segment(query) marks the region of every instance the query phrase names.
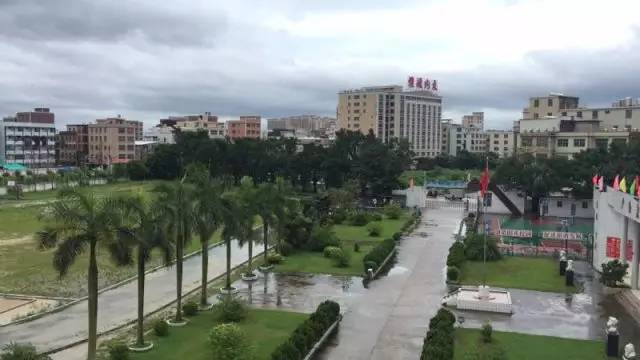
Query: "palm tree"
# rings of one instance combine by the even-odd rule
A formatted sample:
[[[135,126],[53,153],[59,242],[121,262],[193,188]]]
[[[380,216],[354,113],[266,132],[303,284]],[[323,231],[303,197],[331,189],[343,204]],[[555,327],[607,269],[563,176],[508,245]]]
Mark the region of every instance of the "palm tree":
[[[201,269],[202,273],[201,284],[200,304],[202,308],[207,307],[208,303],[207,289],[208,283],[208,258],[209,242],[214,233],[219,229],[222,223],[221,206],[221,197],[223,189],[221,185],[210,181],[206,181],[201,183],[198,189],[199,194],[195,204],[194,215],[195,229],[199,236],[201,244],[201,256],[202,262]]]
[[[117,207],[120,212],[119,223],[117,226],[117,233],[122,242],[135,244],[137,252],[138,309],[136,345],[140,347],[144,347],[144,331],[143,327],[144,315],[145,267],[154,249],[159,249],[163,255],[165,265],[169,264],[173,256],[173,245],[165,234],[165,230],[162,225],[160,208],[155,204],[148,205],[141,196],[129,197],[117,199]]]
[[[238,203],[239,216],[237,220],[236,232],[235,234],[240,245],[248,244],[248,256],[247,271],[245,275],[247,279],[255,278],[252,265],[254,236],[253,238],[253,228],[255,223],[255,219],[258,201],[257,192],[250,177],[243,177],[240,187],[236,191],[236,199]]]
[[[278,221],[278,215],[284,210],[286,200],[285,195],[280,189],[280,178],[277,185],[270,183],[265,183],[260,185],[256,194],[254,203],[256,212],[260,217],[262,221],[263,235],[263,241],[264,249],[263,253],[265,267],[267,263],[268,249],[268,239],[269,231],[276,228]]]
[[[166,230],[175,245],[176,269],[176,314],[174,320],[177,323],[183,322],[182,313],[182,294],[183,264],[184,248],[187,242],[191,240],[191,236],[194,222],[194,211],[193,200],[195,196],[192,185],[184,183],[184,177],[181,181],[177,181],[172,183],[159,185],[155,190],[159,194],[158,201],[163,218],[166,223]]]
[[[52,221],[51,225],[38,233],[39,244],[41,249],[55,248],[53,259],[53,265],[62,278],[76,259],[88,249],[89,251],[88,280],[88,360],[94,360],[96,356],[97,334],[98,288],[97,246],[99,245],[108,250],[115,262],[119,265],[128,265],[132,263],[132,256],[131,247],[115,235],[114,225],[118,214],[114,211],[113,200],[108,198],[98,199],[91,194],[72,189],[64,189],[59,192],[59,200],[49,206],[44,216]]]
[[[234,193],[226,192],[221,198],[221,212],[224,225],[222,232],[222,238],[225,243],[226,251],[226,280],[224,290],[231,292],[234,289],[231,285],[231,241],[240,231],[242,225],[239,220],[242,216],[242,209],[234,195]]]

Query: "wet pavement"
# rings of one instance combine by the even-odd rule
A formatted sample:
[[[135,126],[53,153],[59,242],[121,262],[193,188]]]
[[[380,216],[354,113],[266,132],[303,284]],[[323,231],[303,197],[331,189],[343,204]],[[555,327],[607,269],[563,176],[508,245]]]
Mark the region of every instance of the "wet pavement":
[[[597,275],[586,262],[575,262],[576,272],[576,279],[584,289],[583,293],[573,294],[567,297],[565,294],[515,289],[509,289],[513,301],[514,315],[506,315],[466,311],[454,311],[456,315],[464,318],[463,327],[478,328],[489,321],[495,330],[578,339],[597,340],[605,340],[605,325],[609,316],[613,316],[619,319],[620,323],[618,328],[623,342],[634,341],[636,348],[640,348],[640,327],[610,295],[603,295],[602,287],[598,280]]]
[[[87,338],[88,312],[86,299],[61,311],[47,315],[29,322],[4,327],[0,327],[0,345],[15,342],[23,343],[30,342],[40,351],[45,351],[58,348]],[[133,281],[124,285],[104,292],[99,295],[98,332],[110,330],[136,318],[137,314],[137,282]],[[145,313],[149,313],[166,305],[175,299],[175,266],[161,269],[146,276]],[[183,292],[188,292],[199,287],[201,273],[200,269],[201,255],[196,255],[184,260]],[[225,273],[226,261],[225,246],[219,246],[209,249],[209,280]],[[232,266],[236,266],[247,260],[248,252],[247,247],[239,248],[237,241],[232,241]],[[254,247],[254,254],[258,256],[261,247]]]
[[[412,235],[401,239],[396,264],[386,276],[371,283],[366,294],[355,299],[346,312],[337,335],[319,355],[317,359],[419,359],[423,342],[429,320],[440,307],[440,300],[446,292],[445,279],[445,269],[446,255],[453,240],[453,233],[462,217],[462,211],[458,209],[443,208],[435,210],[427,210],[419,227]]]
[[[310,313],[314,311],[320,303],[326,300],[332,300],[339,303],[343,311],[347,309],[360,297],[367,291],[363,285],[362,277],[338,276],[321,274],[283,273],[271,273],[259,274],[258,280],[251,282],[240,280],[232,284],[239,289],[238,295],[244,299],[253,307],[272,309],[287,310]],[[213,298],[209,301],[214,302]]]

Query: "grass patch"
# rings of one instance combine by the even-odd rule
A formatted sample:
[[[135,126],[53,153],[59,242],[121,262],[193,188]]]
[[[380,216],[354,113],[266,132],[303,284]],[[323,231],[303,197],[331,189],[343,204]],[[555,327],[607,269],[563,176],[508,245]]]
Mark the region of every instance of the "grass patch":
[[[563,293],[568,289],[565,285],[565,277],[558,275],[558,263],[552,259],[548,258],[504,257],[501,261],[487,262],[486,267],[488,285],[507,288],[515,288],[551,292]],[[463,285],[479,285],[483,282],[484,267],[482,262],[474,261],[465,261],[461,268],[462,275],[460,281]],[[576,292],[576,287],[570,287],[569,291]]]
[[[600,360],[608,358],[604,352],[605,347],[603,341],[594,341],[567,339],[554,337],[530,335],[507,332],[493,332],[491,343],[486,344],[481,341],[480,330],[464,329],[456,329],[454,360],[481,359],[486,357],[474,357],[470,354],[492,354],[501,349],[504,353],[506,359],[533,359],[556,360]]]
[[[363,241],[378,242],[387,238],[391,238],[394,233],[401,231],[402,227],[410,217],[409,212],[404,211],[399,219],[391,219],[385,218],[379,222],[382,227],[382,231],[380,235],[375,237],[369,236],[369,234],[366,226],[354,226],[342,224],[333,226],[332,229],[343,242]]]
[[[348,267],[336,267],[332,259],[327,258],[323,256],[322,252],[300,251],[287,256],[283,262],[275,267],[275,271],[289,273],[297,272],[306,273],[314,273],[338,275],[346,275],[361,276],[363,273],[363,258],[373,246],[371,245],[362,245],[359,252],[354,252],[352,244],[344,245],[344,250],[351,254],[350,262]]]
[[[81,187],[81,189],[92,191],[96,196],[117,195],[121,194],[140,193],[146,194],[150,192],[154,187],[163,181],[125,181],[108,184],[85,186]],[[9,194],[0,197],[0,199],[4,199],[0,204],[19,204],[22,202],[35,201],[52,200],[56,198],[57,194],[57,190],[46,190],[48,191],[27,192],[23,193],[21,200],[15,200],[15,195]],[[58,186],[61,188],[62,184]]]
[[[217,324],[211,311],[190,318],[187,326],[180,328],[171,328],[169,336],[164,338],[151,338],[155,344],[154,349],[150,352],[138,354],[131,354],[131,359],[138,360],[154,359],[163,360],[185,359],[202,360],[211,359],[211,350],[208,343],[208,333]],[[299,313],[280,311],[251,309],[247,318],[239,324],[252,345],[254,360],[266,360],[271,358],[271,353],[283,342],[287,339],[296,327],[306,319],[309,315]]]

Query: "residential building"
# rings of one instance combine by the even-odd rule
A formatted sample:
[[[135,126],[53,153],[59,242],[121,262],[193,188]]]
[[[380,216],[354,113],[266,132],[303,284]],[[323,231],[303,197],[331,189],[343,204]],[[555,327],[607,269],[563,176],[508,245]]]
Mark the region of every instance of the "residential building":
[[[515,131],[499,130],[486,130],[484,132],[486,139],[486,148],[487,152],[491,152],[497,154],[500,158],[509,157],[514,155],[517,147],[517,137]]]
[[[336,119],[329,117],[323,117],[315,115],[301,115],[297,116],[293,116],[278,118],[267,119],[267,129],[269,130],[282,129],[295,130],[298,136],[322,136],[329,135],[333,127],[335,134],[335,125]]]
[[[462,126],[465,128],[474,128],[478,129],[482,131],[484,128],[484,112],[474,112],[470,115],[463,115],[462,120]]]
[[[579,99],[578,97],[570,96],[565,96],[564,94],[556,93],[551,93],[547,96],[537,97],[533,97],[529,99],[529,106],[523,109],[523,113],[522,120],[537,119],[554,116],[560,116],[565,111],[569,109],[575,109],[578,107]]]
[[[55,114],[48,108],[37,108],[33,111],[25,112],[19,112],[14,116],[4,117],[0,123],[0,164],[21,164],[29,168],[42,168],[53,167],[55,164]]]
[[[175,134],[174,134],[176,130],[174,126],[170,126],[162,124],[160,124],[151,128],[144,132],[143,140],[147,141],[151,141],[155,142],[159,144],[175,144]]]
[[[362,132],[366,135],[370,131],[383,142],[396,138],[406,139],[411,145],[411,150],[419,157],[435,157],[442,152],[441,143],[442,136],[441,123],[442,98],[430,90],[415,88],[407,90],[397,84],[390,86],[377,86],[343,91],[338,94],[337,121],[338,128]]]
[[[68,166],[82,166],[86,164],[88,160],[89,143],[88,142],[88,125],[84,124],[76,124],[72,125],[66,125],[66,131],[59,131],[56,138],[56,164]]]
[[[88,124],[89,162],[96,165],[108,165],[120,163],[126,163],[135,159],[135,140],[142,140],[143,134],[143,124],[139,121],[125,119],[119,116],[114,118],[98,119],[95,124]]]
[[[239,120],[230,120],[226,122],[227,132],[227,136],[232,139],[245,138],[256,138],[256,139],[261,137],[261,116],[240,116]]]
[[[173,117],[169,117],[169,119],[161,119],[160,124],[172,125],[181,131],[206,131],[210,138],[224,138],[226,135],[225,123],[219,122],[217,116],[213,115],[209,112],[205,112],[203,115],[192,115]]]

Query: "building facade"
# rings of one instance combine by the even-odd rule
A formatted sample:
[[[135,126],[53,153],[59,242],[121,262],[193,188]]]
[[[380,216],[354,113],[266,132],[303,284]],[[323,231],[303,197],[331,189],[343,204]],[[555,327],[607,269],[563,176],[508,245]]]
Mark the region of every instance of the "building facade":
[[[53,167],[55,163],[55,114],[47,108],[37,108],[33,111],[27,112],[20,112],[13,116],[3,118],[0,124],[0,164],[20,164],[30,168],[42,168]]]
[[[89,163],[96,165],[108,165],[128,162],[136,159],[135,140],[142,140],[143,134],[143,124],[139,121],[125,119],[118,116],[117,118],[98,119],[95,124],[88,124],[88,157]]]
[[[498,130],[485,130],[486,143],[486,147],[488,152],[495,153],[501,158],[513,156],[515,154],[517,146],[517,135],[514,131]]]
[[[56,138],[56,162],[58,165],[69,166],[82,166],[86,164],[88,160],[89,143],[88,142],[88,125],[84,124],[66,125],[66,131],[59,131]]]
[[[249,138],[256,138],[256,139],[261,137],[261,116],[240,116],[239,120],[230,120],[226,122],[226,127],[227,135],[230,139]]]
[[[462,126],[465,128],[474,128],[478,129],[482,131],[484,128],[484,112],[474,112],[470,115],[463,115],[462,120]]]
[[[298,115],[300,116],[295,116],[267,119],[267,130],[273,130],[280,129],[295,130],[298,136],[330,136],[333,128],[333,133],[335,133],[335,125],[336,119],[329,117],[323,117],[315,115]]]
[[[401,85],[388,86],[368,87],[359,89],[342,91],[338,94],[337,123],[338,128],[348,130],[359,131],[366,134],[370,131],[384,143],[394,138],[406,139],[411,145],[411,150],[419,157],[435,157],[441,153],[441,122],[442,98],[431,91],[418,89],[404,90]]]
[[[465,151],[476,154],[486,154],[491,152],[496,154],[500,157],[506,157],[511,156],[515,153],[517,138],[515,131],[497,130],[483,130],[484,124],[484,114],[481,112],[475,112],[470,115],[464,115],[462,119],[462,124],[453,123],[451,119],[442,120],[442,131],[441,148],[442,152],[451,156],[457,156],[460,151]]]
[[[160,124],[151,128],[144,132],[143,140],[147,141],[151,141],[155,142],[159,144],[175,144],[175,129],[173,126],[169,126],[162,124]]]
[[[203,115],[191,115],[175,117],[171,117],[168,119],[161,120],[160,124],[173,124],[174,127],[180,131],[206,131],[210,138],[224,138],[226,134],[225,124],[218,121],[218,117],[206,111]]]

